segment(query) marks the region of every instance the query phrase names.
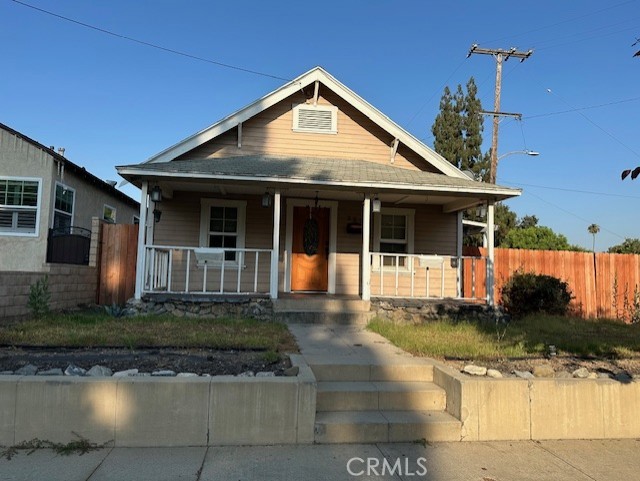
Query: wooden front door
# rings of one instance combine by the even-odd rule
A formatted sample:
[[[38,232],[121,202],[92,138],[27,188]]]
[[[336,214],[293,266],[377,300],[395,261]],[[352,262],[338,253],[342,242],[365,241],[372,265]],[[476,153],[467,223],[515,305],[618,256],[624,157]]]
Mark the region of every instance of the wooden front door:
[[[302,207],[294,206],[293,212],[292,254],[291,265],[291,291],[311,291],[326,292],[328,288],[329,227],[330,208]]]

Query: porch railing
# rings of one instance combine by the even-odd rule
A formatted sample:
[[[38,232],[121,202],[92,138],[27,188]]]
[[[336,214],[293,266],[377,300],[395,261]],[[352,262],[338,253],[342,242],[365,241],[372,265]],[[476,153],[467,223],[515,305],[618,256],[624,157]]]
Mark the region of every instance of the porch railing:
[[[453,298],[468,300],[486,300],[486,258],[469,256],[448,256],[374,252],[370,254],[371,276],[370,285],[372,297],[431,299]]]
[[[204,248],[177,246],[145,246],[145,271],[143,292],[148,293],[159,293],[220,294],[268,294],[270,289],[270,268],[272,249],[260,249]]]

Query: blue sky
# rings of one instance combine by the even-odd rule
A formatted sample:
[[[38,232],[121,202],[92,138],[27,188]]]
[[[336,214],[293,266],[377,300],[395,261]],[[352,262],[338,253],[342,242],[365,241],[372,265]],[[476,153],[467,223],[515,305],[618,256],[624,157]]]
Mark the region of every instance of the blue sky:
[[[589,223],[601,225],[595,248],[600,251],[629,237],[640,237],[640,180],[620,182],[620,171],[640,164],[640,86],[640,58],[632,58],[636,36],[640,36],[640,2],[636,1],[435,2],[403,1],[239,2],[158,0],[148,1],[24,0],[29,4],[112,32],[204,58],[290,79],[318,64],[430,146],[433,141],[430,131],[445,83],[453,87],[474,75],[485,110],[492,110],[496,62],[489,56],[465,57],[472,43],[488,48],[535,49],[532,57],[521,64],[513,58],[504,64],[501,110],[524,114],[521,122],[508,119],[501,123],[499,153],[529,149],[541,152],[539,158],[513,154],[500,161],[498,183],[525,188],[523,196],[508,203],[519,215],[536,214],[542,223],[567,236],[572,243],[590,247]],[[3,47],[0,81],[0,121],[47,145],[65,146],[67,157],[104,179],[116,179],[115,165],[137,163],[282,85],[285,81],[238,71],[154,49],[47,15],[9,0],[0,0],[0,37]],[[489,118],[485,123],[485,147],[490,145],[491,127]],[[593,105],[601,107],[556,114]],[[129,187],[126,192],[135,196],[136,190]]]

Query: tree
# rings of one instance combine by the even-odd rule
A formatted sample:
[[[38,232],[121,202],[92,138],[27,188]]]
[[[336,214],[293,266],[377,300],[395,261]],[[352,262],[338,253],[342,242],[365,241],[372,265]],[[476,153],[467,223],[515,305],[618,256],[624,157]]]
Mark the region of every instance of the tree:
[[[640,238],[626,238],[622,244],[612,246],[608,250],[609,253],[638,254],[640,254]]]
[[[529,227],[512,229],[507,235],[501,247],[505,247],[525,249],[548,250],[571,250],[572,246],[568,242],[567,238],[561,234],[556,234],[553,230],[548,227],[542,226],[533,226]]]
[[[592,224],[588,226],[588,231],[593,237],[593,244],[592,251],[595,252],[595,237],[600,231],[600,227],[596,224]]]
[[[539,219],[534,215],[525,215],[525,216],[521,218],[517,224],[517,227],[522,229],[530,227],[534,227],[538,225]]]
[[[494,220],[497,227],[495,234],[495,246],[501,246],[509,232],[517,226],[517,214],[509,208],[506,204],[500,203],[495,203]]]
[[[478,89],[472,76],[466,84],[466,95],[461,85],[457,86],[456,92],[453,96],[449,87],[445,87],[440,103],[440,110],[431,129],[434,139],[434,148],[437,152],[454,165],[462,170],[470,170],[479,178],[484,179],[488,175],[489,163],[489,155],[481,152],[484,119],[480,113],[482,109],[481,102],[477,95]]]

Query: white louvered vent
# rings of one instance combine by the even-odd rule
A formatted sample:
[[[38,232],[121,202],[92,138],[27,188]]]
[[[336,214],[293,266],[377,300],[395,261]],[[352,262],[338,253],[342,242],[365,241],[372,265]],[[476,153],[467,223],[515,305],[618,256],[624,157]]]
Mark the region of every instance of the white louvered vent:
[[[333,134],[337,133],[337,107],[334,106],[298,104],[293,106],[293,131],[321,133],[329,133]]]

